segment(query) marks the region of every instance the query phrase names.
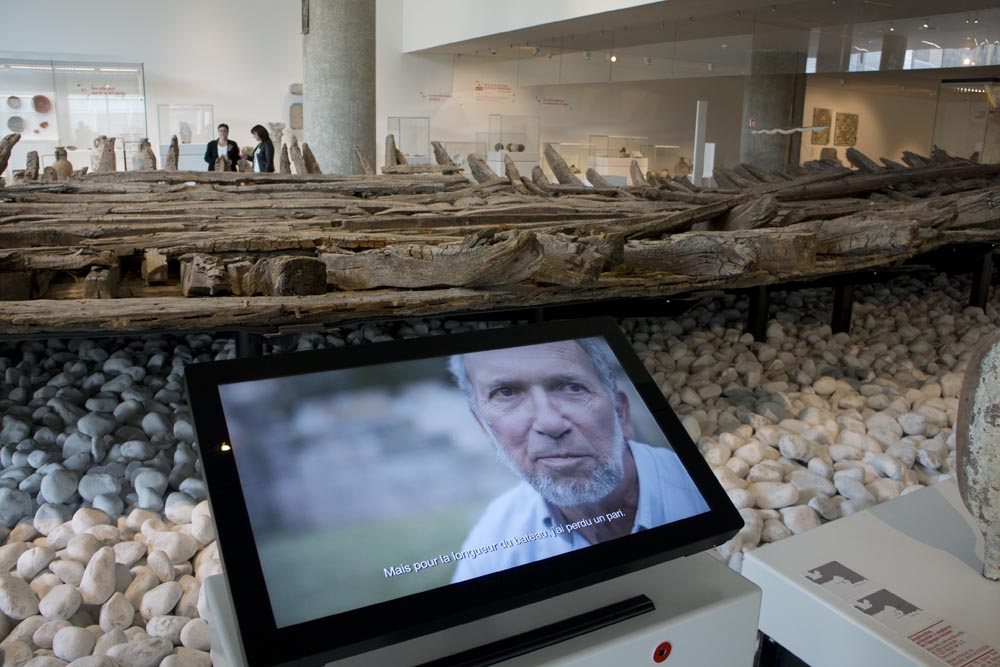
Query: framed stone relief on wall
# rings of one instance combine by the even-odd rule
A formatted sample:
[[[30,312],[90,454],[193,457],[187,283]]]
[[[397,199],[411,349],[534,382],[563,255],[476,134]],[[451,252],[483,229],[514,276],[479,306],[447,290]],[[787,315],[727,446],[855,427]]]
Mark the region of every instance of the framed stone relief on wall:
[[[834,145],[839,146],[854,146],[857,142],[857,134],[859,118],[858,114],[838,112],[836,116],[834,141]]]
[[[824,108],[814,108],[812,127],[822,126],[826,126],[826,129],[812,132],[811,145],[827,145],[830,141],[830,127],[832,123],[832,113],[830,109]]]

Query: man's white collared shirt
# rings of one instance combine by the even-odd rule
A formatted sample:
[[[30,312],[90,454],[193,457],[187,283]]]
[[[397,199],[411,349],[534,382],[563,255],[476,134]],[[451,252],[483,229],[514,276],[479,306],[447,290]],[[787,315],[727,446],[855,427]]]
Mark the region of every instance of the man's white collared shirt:
[[[469,534],[458,553],[470,553],[459,561],[451,582],[462,581],[572,551],[591,544],[577,531],[571,530],[555,535],[554,528],[562,521],[553,517],[552,509],[527,482],[523,482],[492,501]],[[636,467],[639,484],[639,497],[635,520],[630,532],[634,533],[707,512],[709,508],[674,452],[665,448],[629,441],[629,445]],[[491,546],[496,548],[472,557],[475,552]],[[529,537],[525,543],[503,546]]]

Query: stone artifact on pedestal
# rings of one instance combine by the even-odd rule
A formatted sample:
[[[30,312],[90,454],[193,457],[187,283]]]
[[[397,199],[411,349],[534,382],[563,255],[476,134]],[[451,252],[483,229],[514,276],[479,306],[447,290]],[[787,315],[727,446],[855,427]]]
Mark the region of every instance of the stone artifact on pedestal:
[[[218,157],[214,164],[214,170],[218,172],[225,172],[230,170],[231,163],[227,156],[223,155]]]
[[[54,153],[56,160],[53,166],[54,168],[57,180],[68,180],[72,175],[73,169],[73,165],[68,161],[66,148],[61,146],[54,149]]]
[[[131,158],[131,167],[133,171],[147,171],[156,169],[156,159],[149,142],[148,138],[142,138]]]
[[[268,122],[267,125],[271,140],[274,146],[282,146],[282,141],[283,133],[286,126],[284,122]]]
[[[177,171],[179,162],[179,144],[177,135],[173,135],[168,150],[164,166],[164,170],[169,171]]]
[[[190,125],[186,122],[181,121],[179,124],[179,132],[181,143],[187,144],[191,143],[192,139],[192,131]]]
[[[289,127],[293,130],[303,130],[303,103],[293,103],[290,108],[290,119]]]
[[[91,158],[92,163],[91,166],[92,171],[100,173],[117,171],[115,150],[114,150],[116,138],[100,135],[94,139],[94,151]]]
[[[673,171],[676,176],[685,177],[689,176],[691,173],[691,165],[686,161],[684,157],[680,157],[678,161],[674,166]]]
[[[28,151],[26,158],[26,167],[24,175],[25,180],[34,181],[38,179],[39,173],[39,157],[37,151]]]
[[[956,422],[956,458],[959,488],[964,504],[978,521],[985,538],[983,577],[1000,581],[1000,331],[996,331],[981,339],[972,352],[959,396],[958,416]]]
[[[291,161],[294,166],[295,174],[302,175],[308,173],[306,169],[305,164],[299,144],[296,136],[292,135],[290,150],[290,155]]]

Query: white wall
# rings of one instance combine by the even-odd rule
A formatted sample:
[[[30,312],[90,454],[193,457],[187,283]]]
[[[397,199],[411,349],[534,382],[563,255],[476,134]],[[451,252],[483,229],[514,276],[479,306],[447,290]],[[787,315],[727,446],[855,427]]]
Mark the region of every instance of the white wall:
[[[927,155],[930,151],[934,127],[937,98],[924,93],[890,92],[883,87],[859,86],[850,82],[845,86],[840,86],[837,80],[817,77],[808,77],[804,107],[804,123],[811,124],[814,107],[827,108],[833,112],[834,123],[837,111],[859,114],[857,149],[877,161],[881,156],[898,161],[903,151],[908,150]],[[801,147],[801,161],[819,159],[821,146],[812,146],[809,134],[805,134]],[[840,159],[846,163],[845,157],[846,146],[833,146],[834,134],[831,130],[830,147],[836,148]]]
[[[251,143],[249,128],[255,124],[288,119],[283,118],[289,84],[302,81],[301,11],[299,2],[290,0],[172,0],[168,2],[125,0],[88,0],[84,3],[61,0],[0,0],[0,22],[3,26],[0,54],[8,57],[94,61],[142,62],[145,69],[147,131],[154,145],[158,140],[157,105],[171,103],[214,104],[214,123],[227,122],[231,127],[231,137],[242,145]],[[13,167],[23,167],[23,155]]]
[[[547,23],[566,20],[653,3],[659,0],[503,0],[499,2],[492,0],[407,0],[400,9],[408,29],[402,44],[404,51],[413,51]]]

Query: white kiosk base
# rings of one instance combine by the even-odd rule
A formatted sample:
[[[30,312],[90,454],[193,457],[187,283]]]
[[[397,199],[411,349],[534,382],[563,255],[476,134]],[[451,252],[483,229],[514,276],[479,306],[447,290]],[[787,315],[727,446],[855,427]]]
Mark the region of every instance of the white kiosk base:
[[[655,610],[500,663],[505,667],[628,667],[653,664],[714,667],[750,666],[753,662],[761,595],[760,589],[706,553],[668,562],[575,592],[382,649],[328,664],[338,667],[413,667],[480,646],[512,634],[518,634],[638,595],[646,595],[654,602]],[[224,575],[206,578],[202,591],[206,594],[212,632],[212,655],[214,667],[246,667]],[[653,660],[658,647],[661,654]]]
[[[935,667],[1000,667],[1000,583],[981,576],[984,541],[976,523],[965,508],[953,480],[903,496],[797,536],[746,553],[742,573],[763,588],[760,630],[813,667],[886,667],[924,665]]]

